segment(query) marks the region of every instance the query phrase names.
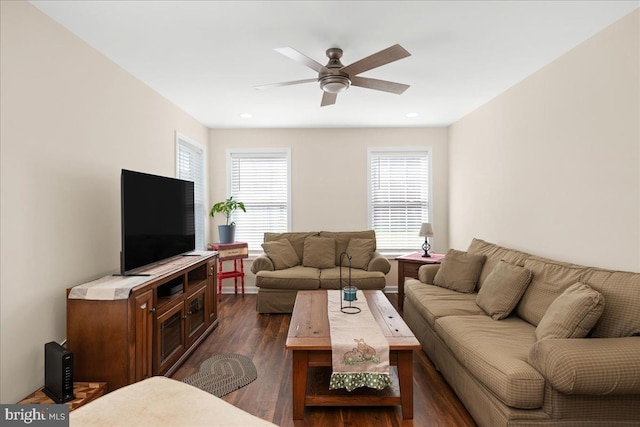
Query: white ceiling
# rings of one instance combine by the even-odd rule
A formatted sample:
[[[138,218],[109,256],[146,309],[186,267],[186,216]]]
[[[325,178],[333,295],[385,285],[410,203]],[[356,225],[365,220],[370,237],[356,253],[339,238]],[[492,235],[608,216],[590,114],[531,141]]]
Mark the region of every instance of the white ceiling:
[[[30,2],[209,128],[254,127],[373,127],[446,126],[467,114],[639,6],[639,1],[153,1],[47,1]],[[322,93],[316,83],[257,90],[253,86],[316,77],[314,71],[276,52],[272,48],[290,46],[325,65],[325,49],[339,46],[344,52],[342,62],[346,65],[397,43],[401,44],[412,56],[367,72],[361,76],[394,81],[412,85],[404,94],[398,95],[355,87],[339,95],[335,106],[319,107]],[[243,113],[253,114],[249,119],[239,117]],[[418,117],[408,118],[406,113],[418,113]]]

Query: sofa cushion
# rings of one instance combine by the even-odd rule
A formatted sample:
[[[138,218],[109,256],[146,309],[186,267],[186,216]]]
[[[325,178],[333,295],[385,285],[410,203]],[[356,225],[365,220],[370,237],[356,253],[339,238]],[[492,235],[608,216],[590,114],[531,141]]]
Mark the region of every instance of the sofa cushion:
[[[276,427],[276,425],[242,410],[218,397],[198,388],[178,380],[158,375],[131,384],[113,391],[67,414],[68,423],[37,423],[33,425],[51,425],[60,424],[64,425],[101,427],[110,426],[201,426],[214,425],[232,427]],[[25,418],[26,421],[18,423],[8,422],[9,425],[30,425],[33,418]]]
[[[572,338],[582,338],[586,336],[598,320],[604,309],[604,299],[600,293],[583,283],[576,283],[565,290],[549,307],[536,329],[536,336],[538,340],[553,338],[559,339]]]
[[[351,269],[351,284],[361,290],[381,290],[385,288],[386,284],[385,274],[378,271],[369,271],[358,269]],[[339,289],[340,277],[340,267],[333,268],[320,270],[320,287],[323,289]],[[342,273],[343,287],[347,285],[349,276],[349,269],[343,266]]]
[[[371,239],[351,238],[345,252],[351,256],[351,267],[366,270],[371,259],[375,248],[376,247],[375,240]],[[343,265],[348,264],[346,257],[342,261]]]
[[[324,237],[333,238],[336,240],[336,257],[335,264],[336,266],[340,265],[340,255],[347,250],[350,239],[354,238],[369,239],[373,239],[375,243],[376,237],[374,230],[366,230],[364,231],[347,231],[341,232],[321,231],[319,234],[320,237]],[[376,250],[376,247],[373,248]]]
[[[308,237],[304,243],[304,247],[302,263],[304,267],[312,267],[320,269],[329,268],[333,268],[336,266],[335,261],[335,254],[336,244],[335,239],[331,238],[313,237]]]
[[[414,279],[407,278],[405,282],[405,300],[411,300],[419,313],[433,329],[436,320],[441,317],[455,315],[483,315],[484,313],[475,302],[476,294],[470,294],[462,293],[433,285],[426,284]]]
[[[605,300],[605,307],[602,315],[591,332],[591,337],[609,338],[624,337],[636,335],[640,335],[640,273],[636,273],[595,269],[591,269],[583,276],[582,282],[587,284],[602,294]]]
[[[264,242],[261,246],[273,264],[275,270],[280,270],[292,267],[299,264],[300,260],[289,240],[285,239],[281,239],[268,242]]]
[[[303,258],[304,242],[307,237],[313,236],[317,236],[319,234],[316,232],[290,232],[280,233],[264,232],[264,242],[267,242],[276,240],[285,239],[289,240],[297,254],[299,259],[302,260]]]
[[[513,316],[497,322],[484,315],[479,316],[450,316],[438,318],[435,323],[435,330],[459,362],[464,365],[473,376],[505,404],[511,407],[525,409],[541,408],[543,402],[545,381],[542,375],[528,363],[529,350],[536,340],[534,327],[521,319]]]
[[[473,254],[453,249],[450,249],[446,254],[434,278],[434,285],[454,290],[459,292],[470,293],[474,291],[478,279],[485,259],[484,255]]]
[[[586,268],[559,262],[555,262],[541,258],[535,257],[530,257],[525,262],[524,267],[532,271],[533,277],[517,307],[517,315],[521,318],[536,326],[540,321],[551,304],[566,288],[580,281],[581,276],[586,270]]]
[[[287,269],[272,271],[261,271],[256,274],[256,279],[255,283],[258,288],[308,290],[319,289],[320,285],[320,271],[316,268],[300,266],[296,266]]]
[[[480,289],[489,275],[501,260],[503,260],[510,264],[513,264],[523,266],[525,261],[530,255],[524,252],[506,248],[480,239],[474,238],[467,249],[468,252],[472,253],[485,255],[486,259],[484,264],[478,281],[477,288]]]
[[[499,320],[507,317],[516,306],[524,293],[532,278],[532,273],[523,267],[501,260],[489,275],[486,280],[484,286],[480,288],[477,294],[476,303],[489,315],[495,320]]]

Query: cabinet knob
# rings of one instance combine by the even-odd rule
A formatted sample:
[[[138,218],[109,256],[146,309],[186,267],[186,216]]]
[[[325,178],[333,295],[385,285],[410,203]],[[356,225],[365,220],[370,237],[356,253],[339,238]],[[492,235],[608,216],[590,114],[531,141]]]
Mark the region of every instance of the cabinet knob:
[[[156,312],[156,308],[154,307],[153,307],[149,310],[151,313],[155,313]]]

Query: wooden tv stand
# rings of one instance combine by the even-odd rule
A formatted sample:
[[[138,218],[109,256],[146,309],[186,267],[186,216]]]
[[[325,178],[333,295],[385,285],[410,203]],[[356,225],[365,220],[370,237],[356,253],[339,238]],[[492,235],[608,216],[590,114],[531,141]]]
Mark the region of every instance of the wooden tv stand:
[[[106,381],[111,391],[154,375],[170,376],[218,324],[216,285],[217,252],[201,252],[198,256],[175,257],[139,272],[151,275],[143,283],[133,287],[127,299],[97,300],[67,298],[67,347],[74,355],[74,381]],[[68,288],[67,295],[72,291]]]

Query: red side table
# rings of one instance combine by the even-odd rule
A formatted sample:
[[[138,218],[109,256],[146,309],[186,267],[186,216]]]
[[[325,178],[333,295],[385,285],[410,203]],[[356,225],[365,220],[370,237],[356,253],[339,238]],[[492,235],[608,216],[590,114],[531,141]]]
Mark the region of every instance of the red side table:
[[[215,243],[211,245],[212,250],[218,251],[218,260],[219,264],[218,273],[218,295],[220,299],[222,291],[222,283],[223,279],[234,278],[234,289],[236,296],[238,292],[238,278],[241,278],[241,289],[243,297],[244,295],[244,288],[245,278],[243,260],[244,258],[248,258],[248,243],[244,242],[235,242],[227,244]],[[233,270],[229,271],[223,271],[223,261],[233,261]]]

